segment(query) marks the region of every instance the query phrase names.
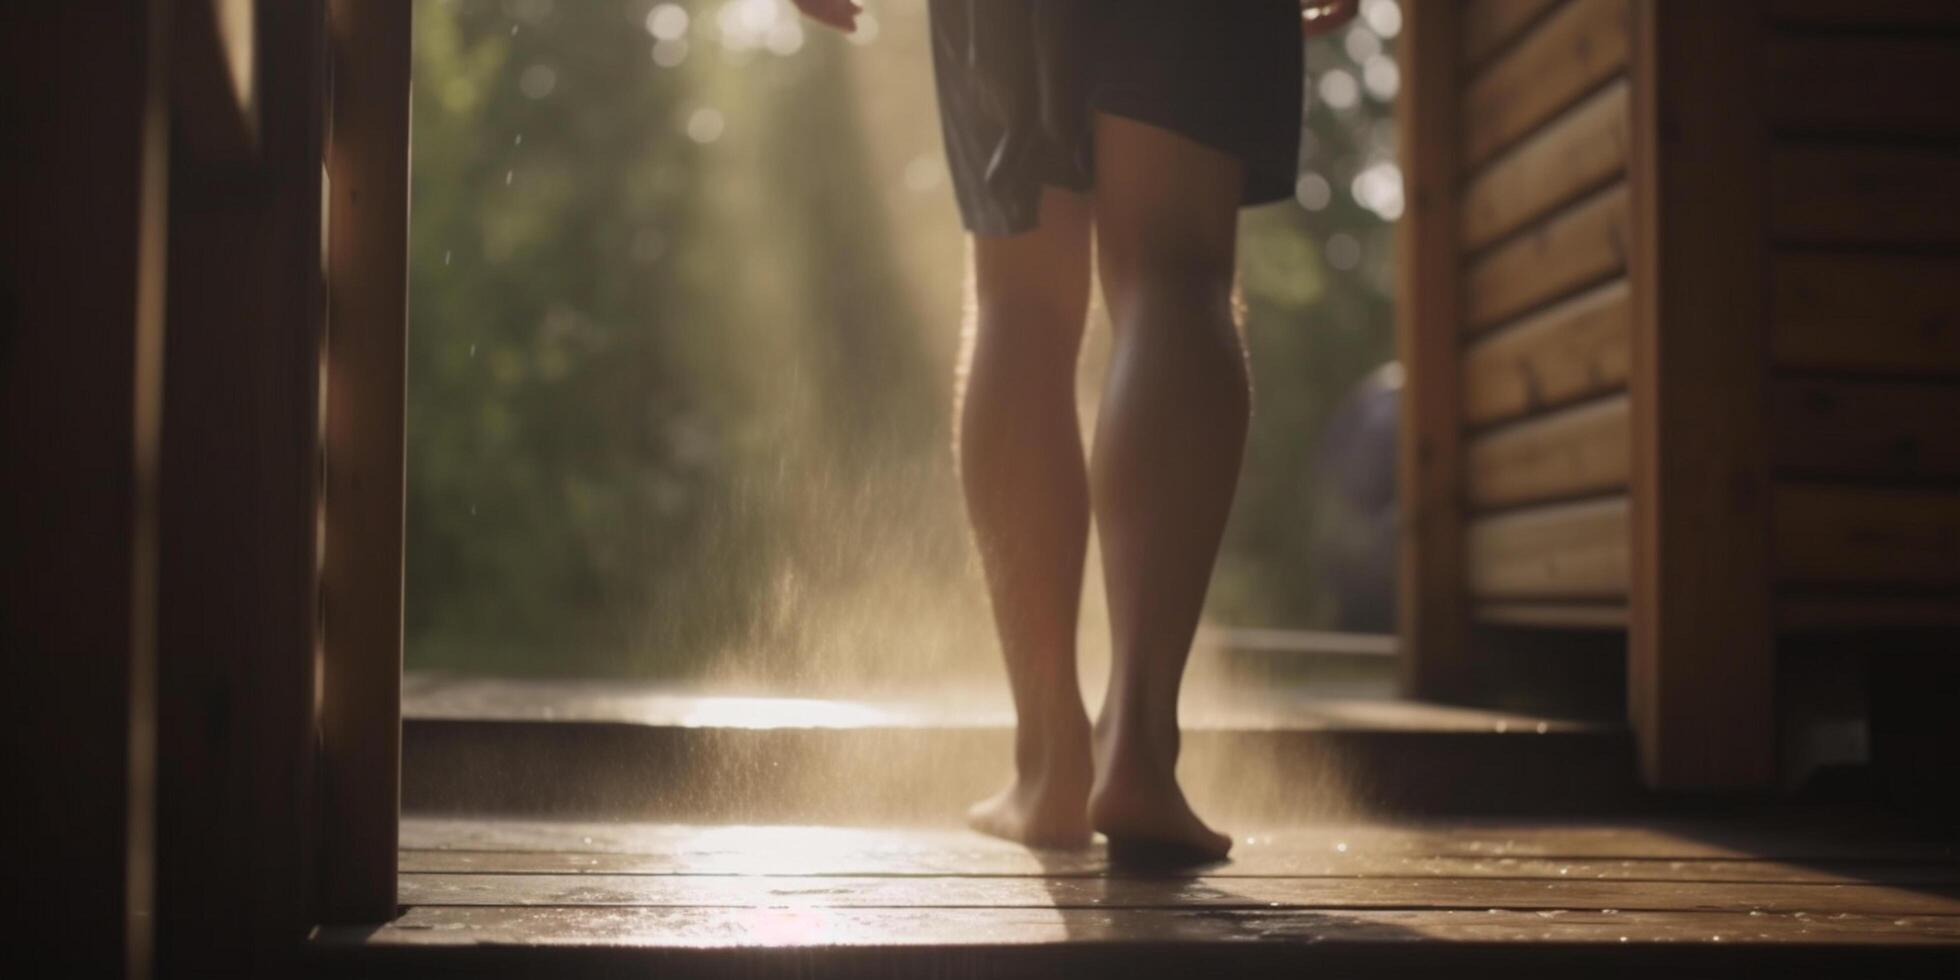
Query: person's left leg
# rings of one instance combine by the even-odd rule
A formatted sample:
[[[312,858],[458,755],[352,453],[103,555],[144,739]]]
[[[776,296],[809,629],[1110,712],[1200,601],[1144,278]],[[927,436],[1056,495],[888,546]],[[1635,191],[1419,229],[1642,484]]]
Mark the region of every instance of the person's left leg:
[[[983,832],[1035,845],[1080,847],[1091,838],[1085,807],[1091,781],[1089,727],[1079,687],[1075,644],[1089,521],[1084,452],[1076,414],[1075,374],[1090,290],[1090,207],[1086,196],[1050,188],[1043,194],[1038,228],[1019,235],[974,237],[969,319],[965,327],[959,390],[958,456],[970,522],[980,552],[1017,714],[1015,779],[1003,792],[971,808],[969,822]]]
[[[1147,845],[1167,856],[1223,857],[1231,839],[1210,829],[1191,809],[1174,775],[1180,744],[1177,710],[1182,677],[1235,490],[1248,423],[1250,391],[1246,357],[1232,309],[1238,209],[1246,171],[1239,159],[1170,131],[1107,113],[1096,120],[1095,225],[1100,278],[1115,330],[1091,468],[1092,501],[1101,545],[1112,638],[1112,675],[1095,731],[1096,780],[1090,806],[1091,823],[1115,845]]]

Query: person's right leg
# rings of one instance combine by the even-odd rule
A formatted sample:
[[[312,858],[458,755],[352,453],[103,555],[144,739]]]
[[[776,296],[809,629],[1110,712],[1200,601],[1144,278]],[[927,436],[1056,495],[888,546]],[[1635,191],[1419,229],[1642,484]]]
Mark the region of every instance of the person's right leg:
[[[1223,857],[1231,839],[1211,830],[1192,812],[1173,774],[1179,748],[1177,706],[1182,676],[1237,481],[1249,416],[1249,383],[1244,353],[1232,312],[1237,212],[1245,177],[1238,159],[1165,130],[1105,113],[1096,122],[1095,226],[1100,276],[1114,327],[1114,344],[1091,461],[1091,496],[1101,544],[1113,644],[1112,676],[1095,732],[1096,773],[1090,821],[1115,844],[1152,845],[1181,856]]]
[[[969,517],[981,557],[1017,714],[1015,779],[1003,792],[972,807],[968,819],[980,831],[1035,845],[1080,846],[1091,839],[1085,807],[1091,781],[1089,727],[1078,683],[1075,643],[1089,520],[1085,461],[1076,413],[1075,372],[1089,296],[1090,208],[1085,196],[1051,188],[1044,192],[1038,228],[1019,235],[973,237],[972,296],[960,367],[958,455]]]

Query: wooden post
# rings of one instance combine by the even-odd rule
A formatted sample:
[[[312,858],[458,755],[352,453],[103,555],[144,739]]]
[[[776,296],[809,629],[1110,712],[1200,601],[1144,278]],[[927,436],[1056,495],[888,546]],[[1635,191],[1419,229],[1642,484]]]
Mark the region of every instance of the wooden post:
[[[316,717],[317,510],[319,497],[319,373],[324,304],[321,270],[324,0],[280,0],[257,5],[255,48],[258,124],[250,152],[183,159],[172,179],[159,588],[158,958],[162,974],[191,976],[291,975],[312,911]]]
[[[1408,208],[1397,229],[1397,347],[1404,370],[1398,462],[1400,529],[1398,634],[1403,652],[1402,687],[1411,696],[1446,698],[1463,696],[1471,682],[1464,575],[1459,396],[1460,351],[1457,241],[1458,3],[1442,0],[1405,4],[1405,26],[1399,45],[1403,85],[1396,109]]]
[[[332,922],[386,921],[395,911],[401,719],[404,476],[409,160],[409,97],[412,5],[401,0],[330,0],[332,132],[327,161],[330,184],[325,454],[325,538],[321,588],[323,612],[321,917]]]
[[[1647,782],[1667,789],[1730,789],[1767,786],[1774,780],[1773,659],[1767,430],[1766,132],[1759,88],[1760,5],[1755,3],[1686,3],[1640,0],[1634,18],[1632,191],[1634,196],[1632,403],[1632,567],[1629,634],[1629,709]]]
[[[157,474],[162,402],[169,140],[168,1],[119,4],[0,3],[0,129],[7,143],[0,182],[0,661],[9,702],[8,805],[12,844],[7,886],[18,897],[9,930],[12,971],[64,976],[149,976],[152,937],[155,625],[157,590]]]

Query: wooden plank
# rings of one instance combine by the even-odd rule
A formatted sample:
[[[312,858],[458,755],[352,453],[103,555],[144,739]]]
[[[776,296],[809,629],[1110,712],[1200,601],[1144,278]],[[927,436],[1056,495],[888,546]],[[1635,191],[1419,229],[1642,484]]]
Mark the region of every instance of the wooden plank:
[[[1628,500],[1622,496],[1605,500],[1548,506],[1475,520],[1468,533],[1468,586],[1473,596],[1498,598],[1616,598],[1626,594],[1628,578]]]
[[[1406,692],[1437,699],[1463,690],[1472,677],[1467,646],[1468,626],[1462,593],[1463,521],[1460,499],[1461,437],[1457,390],[1460,354],[1458,245],[1454,236],[1458,170],[1453,115],[1457,98],[1457,3],[1407,6],[1404,33],[1398,41],[1403,90],[1396,102],[1399,152],[1409,205],[1407,216],[1397,224],[1396,343],[1405,372],[1398,442],[1399,521],[1398,577],[1400,594],[1411,599],[1398,604],[1398,643],[1403,652],[1401,685]]]
[[[321,937],[373,946],[487,945],[703,948],[727,955],[729,946],[932,947],[943,957],[945,946],[1052,945],[1069,939],[1098,941],[1104,958],[1122,942],[1147,944],[1161,955],[1172,943],[1225,943],[1241,949],[1260,937],[1277,944],[1311,944],[1325,966],[1335,943],[1400,946],[1417,939],[1454,944],[1446,964],[1459,970],[1475,962],[1478,946],[1521,945],[1598,946],[1622,967],[1638,948],[1658,943],[1796,944],[1815,966],[1822,950],[1837,944],[1947,944],[1960,937],[1960,918],[1937,916],[1751,914],[1747,912],[1651,913],[1632,918],[1610,908],[1547,917],[1534,911],[1354,910],[1335,916],[1268,910],[1131,910],[1118,919],[1092,909],[855,909],[828,910],[820,916],[801,909],[697,909],[461,908],[416,907],[384,927]]]
[[[1777,365],[1785,368],[1960,377],[1960,257],[1783,251],[1776,254],[1772,266],[1773,356]]]
[[[1960,209],[1953,206],[1947,189],[1960,182],[1960,153],[1937,149],[1804,145],[1784,145],[1770,155],[1770,218],[1772,234],[1782,242],[1817,245],[1920,246],[1960,244]]]
[[[1562,0],[1468,0],[1462,6],[1459,40],[1459,63],[1463,71],[1471,71],[1481,66],[1499,49],[1512,41],[1543,14]]]
[[[1777,484],[1774,501],[1776,576],[1783,583],[1945,587],[1960,586],[1960,491],[1899,489],[1895,488],[1786,482]]]
[[[1608,630],[1624,629],[1627,623],[1627,609],[1623,603],[1503,602],[1480,602],[1473,606],[1473,614],[1478,622],[1491,625],[1527,627],[1545,629]]]
[[[1771,622],[1768,435],[1766,430],[1767,266],[1761,181],[1768,149],[1757,100],[1762,26],[1756,5],[1646,3],[1637,8],[1633,92],[1636,153],[1629,177],[1637,203],[1631,269],[1634,301],[1632,538],[1633,568],[1629,607],[1629,714],[1638,737],[1644,776],[1655,787],[1721,789],[1767,786],[1775,777],[1774,666]]]
[[[1770,21],[1778,26],[1813,27],[1904,28],[1944,27],[1960,26],[1960,7],[1947,0],[1860,0],[1856,3],[1845,3],[1840,0],[1767,0],[1767,13]]]
[[[1061,878],[976,876],[664,876],[593,874],[461,874],[409,874],[402,877],[401,903],[410,906],[523,906],[893,908],[1094,908],[1113,909],[1228,908],[1358,909],[1425,908],[1561,910],[1615,908],[1627,913],[1651,911],[1745,911],[1960,916],[1960,901],[1951,889],[1839,883],[1820,885],[1773,882],[1703,883],[1490,878],[1464,879],[1126,876]]]
[[[1773,128],[1804,133],[1870,136],[1941,137],[1960,133],[1960,100],[1936,96],[1960,78],[1960,39],[1949,37],[1832,37],[1802,36],[1778,38],[1767,47],[1766,110]]]
[[[1960,386],[1785,377],[1772,388],[1772,459],[1779,472],[1812,477],[1832,477],[1909,482],[1960,477]]]
[[[172,93],[179,153],[205,163],[244,164],[258,154],[259,124],[256,53],[256,0],[181,0],[173,10]]]
[[[1430,856],[1334,850],[1329,847],[1289,846],[1291,842],[1264,843],[1264,835],[1254,835],[1256,843],[1238,846],[1230,863],[1203,871],[1208,878],[1273,877],[1345,879],[1369,877],[1604,881],[1934,885],[1960,886],[1960,864],[1949,861],[1874,862],[1836,859],[1789,862],[1773,860],[1490,857],[1455,855]],[[1127,873],[1111,869],[1101,848],[1043,856],[1012,852],[965,852],[957,862],[932,851],[917,855],[872,847],[856,853],[827,856],[827,870],[794,872],[771,868],[781,878],[865,877],[938,875],[1007,876],[1048,879],[1094,877]],[[403,850],[398,868],[405,874],[514,874],[696,876],[724,874],[715,863],[698,866],[682,855],[533,851]]]
[[[323,677],[325,692],[320,704],[322,787],[322,921],[385,921],[395,910],[395,867],[400,786],[406,361],[408,295],[409,97],[412,5],[389,0],[330,0],[329,21],[333,70],[332,141],[327,153],[330,191],[324,501],[325,553],[321,569]]]
[[[1626,487],[1631,453],[1628,400],[1624,393],[1528,419],[1473,438],[1467,453],[1466,491],[1473,507],[1490,508],[1621,490]]]
[[[1474,77],[1462,96],[1460,107],[1460,158],[1466,170],[1476,167],[1499,150],[1536,129],[1555,114],[1623,70],[1627,61],[1629,0],[1570,0]]]
[[[1464,189],[1458,236],[1465,250],[1479,249],[1624,172],[1629,150],[1629,91],[1625,80],[1616,81],[1566,112],[1482,170]]]
[[[1778,630],[1795,631],[1808,630],[1835,631],[1895,628],[1946,630],[1960,627],[1960,592],[1928,595],[1862,595],[1804,594],[1779,596],[1776,606]]]
[[[1463,317],[1466,328],[1478,333],[1625,269],[1629,235],[1629,195],[1626,183],[1617,182],[1485,253],[1470,263],[1463,275]]]
[[[153,943],[155,635],[159,564],[157,503],[163,408],[169,148],[167,2],[121,4],[5,4],[0,6],[0,128],[7,135],[0,184],[0,479],[0,676],[8,693],[7,783],[12,851],[7,883],[18,903],[9,923],[10,957],[24,971],[69,976],[147,976]]]
[[[1476,340],[1465,353],[1462,383],[1464,420],[1475,427],[1553,408],[1624,387],[1628,376],[1631,311],[1630,292],[1626,279],[1617,279]]]

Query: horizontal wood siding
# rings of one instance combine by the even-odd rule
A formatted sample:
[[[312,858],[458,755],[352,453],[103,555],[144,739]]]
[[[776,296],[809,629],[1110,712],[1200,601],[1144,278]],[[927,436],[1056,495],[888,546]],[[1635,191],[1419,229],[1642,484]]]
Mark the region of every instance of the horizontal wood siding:
[[[1631,0],[1473,0],[1462,7],[1460,54],[1465,82],[1457,113],[1460,185],[1452,235],[1461,260],[1458,322],[1464,339],[1457,396],[1464,441],[1458,491],[1472,523],[1466,528],[1464,576],[1478,622],[1553,629],[1622,627],[1628,562],[1626,498],[1631,455],[1628,402],[1632,302],[1626,274],[1630,235],[1631,88],[1627,76]]]
[[[1629,0],[1568,0],[1473,77],[1463,97],[1460,156],[1465,167],[1475,167],[1499,150],[1531,132],[1555,114],[1624,70],[1628,51]]]
[[[1485,517],[1472,522],[1467,538],[1469,587],[1473,597],[1493,599],[1615,599],[1625,596],[1629,577],[1628,502],[1624,496],[1603,500],[1543,507],[1516,513]]]
[[[1515,38],[1530,24],[1562,0],[1466,0],[1460,13],[1459,63],[1465,71],[1481,66],[1496,52]]]
[[[1778,627],[1783,629],[1960,626],[1960,214],[1951,189],[1960,183],[1960,101],[1949,94],[1960,77],[1960,3],[1881,0],[1852,4],[1774,0],[1764,89],[1775,146],[1770,169],[1771,231],[1777,243],[1770,281],[1773,381],[1769,402],[1772,462],[1778,477],[1773,505]]]
[[[1476,341],[1465,353],[1462,412],[1469,425],[1478,426],[1510,419],[1625,387],[1628,375],[1630,307],[1630,289],[1622,277]]]
[[[1785,251],[1775,256],[1772,273],[1773,355],[1777,366],[1788,369],[1932,376],[1960,376],[1960,268],[1960,255],[1883,254]]]
[[[1497,326],[1506,320],[1624,270],[1628,238],[1629,197],[1625,183],[1618,183],[1572,206],[1472,262],[1464,277],[1464,311],[1466,324],[1474,333]]]
[[[1780,630],[1856,630],[1878,624],[1913,629],[1922,628],[1945,629],[1960,628],[1960,602],[1950,595],[1861,595],[1827,594],[1821,595],[1797,593],[1778,597],[1775,622]]]
[[[1620,79],[1571,109],[1493,163],[1470,182],[1464,191],[1459,236],[1465,248],[1479,249],[1565,203],[1625,172],[1628,155],[1629,96],[1627,83]]]
[[[1625,489],[1630,462],[1628,397],[1622,393],[1504,427],[1472,440],[1467,459],[1467,493],[1472,506],[1484,508],[1522,504]]]
[[[1960,587],[1960,492],[1950,491],[1785,482],[1775,491],[1774,520],[1778,577],[1785,584],[1949,588]]]
[[[1889,28],[1960,27],[1960,4],[1949,0],[1768,0],[1768,16],[1773,25],[1805,28],[1826,27]]]
[[[1960,183],[1960,151],[1929,148],[1857,145],[1833,146],[1785,142],[1774,150],[1771,161],[1771,232],[1776,239],[1787,244],[1849,244],[1884,247],[1960,246],[1960,206],[1955,206],[1953,188]]]
[[[1909,484],[1960,479],[1960,385],[1812,379],[1784,376],[1772,390],[1772,461],[1779,471],[1794,476],[1841,478]]]
[[[1875,136],[1942,136],[1960,132],[1960,98],[1929,95],[1960,86],[1960,45],[1947,38],[1803,36],[1779,38],[1768,50],[1767,111],[1771,125],[1783,130],[1867,134]]]

